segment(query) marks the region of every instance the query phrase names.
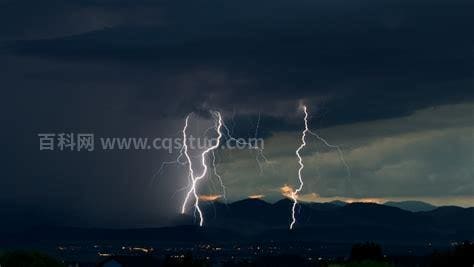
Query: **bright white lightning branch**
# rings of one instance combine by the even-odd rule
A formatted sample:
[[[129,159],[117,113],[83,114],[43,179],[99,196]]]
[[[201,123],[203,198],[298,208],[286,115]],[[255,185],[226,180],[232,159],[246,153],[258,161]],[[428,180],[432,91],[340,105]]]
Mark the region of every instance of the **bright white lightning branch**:
[[[200,224],[202,227],[203,221],[203,215],[199,207],[199,199],[196,200],[196,195],[198,199],[197,188],[196,188],[199,180],[207,176],[208,168],[213,168],[213,175],[217,178],[222,189],[222,196],[226,201],[226,188],[221,176],[217,171],[216,164],[216,149],[221,145],[223,136],[225,136],[230,140],[240,145],[247,145],[249,149],[256,150],[256,159],[261,172],[262,172],[261,161],[262,158],[265,163],[269,162],[263,152],[263,146],[259,147],[257,143],[252,144],[241,139],[234,138],[231,134],[231,130],[225,124],[220,113],[216,111],[210,111],[214,119],[214,125],[205,131],[205,136],[210,130],[215,129],[219,135],[216,146],[211,147],[199,156],[195,157],[189,155],[188,136],[187,131],[191,114],[186,116],[184,128],[180,132],[183,139],[183,143],[178,156],[174,161],[163,162],[155,175],[155,177],[161,174],[161,173],[166,166],[175,164],[182,165],[188,165],[188,173],[189,185],[177,191],[187,191],[186,197],[181,209],[181,213],[184,213],[190,198],[194,196],[195,204],[194,215],[198,214],[200,218]],[[192,163],[192,158],[201,158],[205,170],[202,175],[196,177],[194,171]],[[206,156],[211,153],[212,160],[208,163],[212,165],[208,167],[206,163]],[[256,137],[260,121],[260,114],[255,135]]]
[[[191,192],[192,192],[193,188],[195,185],[194,172],[193,170],[191,157],[189,156],[187,142],[187,135],[186,131],[188,126],[189,116],[191,115],[188,115],[185,120],[185,125],[182,130],[183,140],[182,150],[186,158],[188,167],[188,174],[190,178],[192,183],[192,187],[190,191],[189,190],[187,194],[184,202],[182,206],[181,213],[185,213],[185,208]]]
[[[216,144],[208,148],[201,153],[201,162],[203,169],[202,173],[198,176],[195,176],[194,171],[192,165],[191,157],[189,156],[187,142],[187,136],[186,132],[188,125],[189,115],[187,116],[185,121],[185,125],[182,132],[183,134],[183,152],[186,158],[188,165],[189,176],[191,180],[191,186],[187,194],[182,206],[181,213],[184,214],[186,209],[187,203],[192,193],[195,201],[194,204],[195,211],[197,211],[200,220],[199,225],[202,226],[204,222],[203,215],[201,210],[199,206],[199,197],[196,189],[198,182],[206,176],[208,169],[207,162],[206,164],[207,155],[219,147],[222,136],[221,128],[223,124],[221,114],[218,112],[216,112],[212,115],[218,118],[215,126],[218,136]]]
[[[261,119],[260,112],[259,114],[254,135],[255,145],[251,141],[247,142],[242,139],[233,137],[229,128],[222,120],[222,127],[224,131],[222,133],[224,138],[225,136],[230,141],[236,142],[235,144],[248,146],[248,149],[255,150],[256,152],[256,161],[260,171],[260,176],[264,172],[262,167],[263,163],[269,163],[268,159],[265,155],[263,151],[263,146],[259,148],[257,137]],[[212,160],[212,164],[213,174],[217,179],[222,190],[222,198],[227,202],[226,194],[227,189],[223,181],[222,177],[217,171],[217,167],[215,150],[211,150]],[[183,148],[182,148],[176,160],[168,162],[163,162],[158,173],[167,165],[176,164],[185,165],[186,161],[183,162],[179,160],[183,157]],[[216,129],[217,125],[215,125],[205,130],[204,135],[206,135],[211,129]],[[232,121],[235,114],[235,108],[232,117]]]
[[[296,221],[295,212],[295,211],[297,203],[298,193],[302,190],[304,183],[302,177],[302,173],[304,166],[303,160],[300,154],[300,151],[306,146],[306,142],[305,137],[306,137],[306,133],[309,132],[307,118],[308,120],[308,115],[306,106],[303,106],[303,110],[305,114],[304,118],[304,122],[305,128],[302,133],[301,140],[301,144],[298,148],[295,153],[296,154],[298,158],[298,162],[300,166],[298,170],[298,176],[299,182],[300,184],[298,188],[291,192],[291,197],[293,201],[292,210],[292,221],[289,227],[291,231]]]
[[[303,189],[302,171],[304,167],[303,161],[299,153],[302,148],[306,145],[305,138],[307,133],[308,133],[314,136],[319,140],[325,145],[330,148],[336,149],[340,160],[344,166],[346,170],[348,177],[352,176],[351,175],[351,171],[349,166],[345,160],[344,155],[341,148],[337,145],[330,144],[329,142],[319,135],[313,131],[309,130],[308,123],[308,118],[307,107],[303,105],[303,110],[305,114],[304,120],[305,124],[304,132],[303,130],[301,139],[302,143],[296,151],[296,153],[300,167],[298,171],[298,178],[301,185],[295,190],[290,195],[293,201],[292,212],[292,221],[290,225],[290,229],[292,229],[296,221],[295,212],[296,207],[297,203],[298,193]]]

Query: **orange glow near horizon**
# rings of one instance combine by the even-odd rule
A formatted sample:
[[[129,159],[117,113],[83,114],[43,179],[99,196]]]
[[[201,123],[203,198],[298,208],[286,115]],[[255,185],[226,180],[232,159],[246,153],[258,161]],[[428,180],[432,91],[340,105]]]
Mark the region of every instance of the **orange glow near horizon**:
[[[369,203],[382,204],[387,201],[384,200],[379,198],[361,198],[359,199],[350,199],[342,200],[348,203]]]
[[[280,187],[280,191],[281,195],[292,200],[294,196],[298,201],[305,202],[316,202],[320,199],[319,195],[313,192],[312,193],[304,194],[292,195],[292,194],[294,191],[294,189],[290,186],[286,184],[284,186]]]
[[[223,196],[221,195],[200,195],[199,198],[199,200],[204,201],[214,201],[221,198]]]
[[[280,191],[283,196],[287,198],[291,198],[292,194],[294,191],[292,187],[286,184],[284,186],[280,187]]]

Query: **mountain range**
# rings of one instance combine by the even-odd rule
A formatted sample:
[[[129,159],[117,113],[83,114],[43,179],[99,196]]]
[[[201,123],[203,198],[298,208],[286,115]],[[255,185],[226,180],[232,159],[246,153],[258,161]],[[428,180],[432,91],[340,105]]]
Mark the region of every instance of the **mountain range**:
[[[288,231],[292,202],[288,199],[283,199],[273,204],[257,199],[246,199],[226,205],[218,202],[209,203],[203,208],[206,215],[206,225],[210,227],[220,227],[249,235],[259,235],[266,238],[275,239],[285,238],[286,233],[291,240],[297,234],[299,240],[311,241],[316,240],[341,241],[352,240],[374,240],[398,242],[411,241],[442,241],[465,239],[474,239],[474,208],[464,208],[452,206],[435,208],[431,210],[414,212],[391,206],[396,205],[404,206],[406,209],[423,206],[416,202],[404,202],[399,204],[383,205],[372,203],[348,203],[344,205],[340,203],[302,203],[297,206],[297,222],[294,231]]]
[[[286,198],[272,204],[259,199],[246,199],[227,204],[219,202],[202,202],[202,208],[205,219],[205,227],[198,227],[194,217],[183,215],[178,217],[174,226],[157,228],[135,229],[86,229],[66,227],[47,227],[37,228],[19,235],[4,237],[3,241],[27,242],[39,240],[140,240],[158,242],[189,242],[204,241],[227,242],[296,242],[312,242],[351,243],[367,241],[395,244],[448,244],[453,241],[474,240],[474,208],[464,208],[452,206],[439,207],[426,211],[408,211],[394,206],[399,204],[384,205],[372,203],[302,203],[297,206],[297,222],[293,230],[288,230],[292,202]]]
[[[431,204],[425,202],[419,201],[401,201],[399,202],[389,201],[384,203],[384,205],[395,207],[405,210],[414,212],[425,211],[430,211],[436,209],[437,207]]]

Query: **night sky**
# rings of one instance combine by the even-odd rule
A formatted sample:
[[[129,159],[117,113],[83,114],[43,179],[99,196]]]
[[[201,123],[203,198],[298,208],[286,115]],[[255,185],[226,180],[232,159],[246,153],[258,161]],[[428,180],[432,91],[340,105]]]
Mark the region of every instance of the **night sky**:
[[[340,145],[351,172],[349,177],[337,153],[311,136],[303,154],[306,164],[303,197],[307,201],[352,200],[423,200],[438,205],[474,206],[474,2],[470,0],[321,0],[203,1],[123,0],[72,0],[66,1],[0,0],[0,79],[2,130],[2,169],[0,181],[0,225],[7,227],[40,224],[117,227],[159,226],[171,223],[179,211],[188,181],[185,166],[169,166],[157,175],[162,162],[176,159],[177,154],[164,151],[40,151],[38,133],[92,133],[98,137],[179,137],[186,115],[192,111],[192,131],[196,136],[212,124],[208,110],[219,110],[237,137],[254,136],[259,121],[257,136],[265,139],[265,154],[269,161],[258,168],[255,151],[218,151],[217,169],[226,185],[229,202],[259,194],[271,202],[282,198],[281,189],[284,185],[295,186],[297,166],[295,155],[303,125],[300,103],[308,105],[311,127],[331,143]],[[202,195],[222,194],[211,176],[199,189]]]

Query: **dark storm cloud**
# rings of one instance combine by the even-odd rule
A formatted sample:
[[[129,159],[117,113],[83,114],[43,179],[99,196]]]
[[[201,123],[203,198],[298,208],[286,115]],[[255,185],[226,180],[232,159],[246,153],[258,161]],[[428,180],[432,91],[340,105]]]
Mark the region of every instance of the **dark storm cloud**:
[[[160,18],[159,11],[155,5],[148,4],[144,1],[94,1],[72,0],[67,1],[51,0],[38,1],[30,0],[20,0],[18,1],[4,0],[0,2],[0,40],[11,40],[40,39],[51,38],[82,33],[113,26],[126,24],[135,25],[144,24],[146,25],[160,23]]]
[[[103,218],[120,219],[122,210],[135,210],[130,225],[138,225],[141,219],[163,221],[161,217],[173,210],[179,201],[169,201],[174,191],[183,186],[180,174],[170,172],[159,187],[149,187],[149,179],[161,161],[170,160],[169,155],[142,153],[45,154],[38,151],[37,133],[70,131],[119,136],[173,135],[181,126],[183,115],[191,111],[222,110],[238,136],[253,136],[260,112],[259,136],[278,138],[277,133],[301,127],[301,121],[293,120],[300,100],[311,104],[312,124],[319,127],[410,115],[419,108],[473,100],[474,24],[472,17],[474,4],[469,0],[441,1],[333,1],[291,0],[263,1],[189,1],[103,0],[27,1],[1,1],[0,6],[0,75],[2,123],[8,131],[2,132],[2,139],[7,140],[2,158],[6,169],[0,183],[2,202],[47,211],[52,220],[73,222],[82,216],[85,224],[106,224]],[[164,122],[164,118],[178,121]]]
[[[365,1],[358,5],[336,1],[315,3],[307,1],[294,2],[284,1],[255,3],[248,1],[229,3],[210,1],[194,3],[167,2],[150,3],[145,1],[135,4],[139,6],[151,6],[159,11],[160,23],[135,25],[127,22],[107,28],[76,35],[42,40],[19,41],[7,44],[6,49],[20,55],[44,57],[70,61],[113,62],[155,70],[162,79],[155,78],[155,86],[143,86],[137,94],[153,106],[152,100],[172,97],[175,86],[187,86],[181,90],[190,96],[177,101],[177,109],[185,112],[210,108],[248,110],[253,117],[259,110],[266,114],[287,115],[297,106],[298,100],[303,99],[318,107],[325,126],[336,124],[408,115],[417,109],[429,106],[471,100],[474,96],[472,88],[473,50],[474,39],[471,33],[474,27],[471,17],[473,5],[470,1],[387,1],[383,3],[376,1]],[[111,10],[135,5],[127,1],[77,1],[80,6],[112,6]],[[136,104],[142,109],[148,105]],[[151,112],[145,108],[144,113]]]

